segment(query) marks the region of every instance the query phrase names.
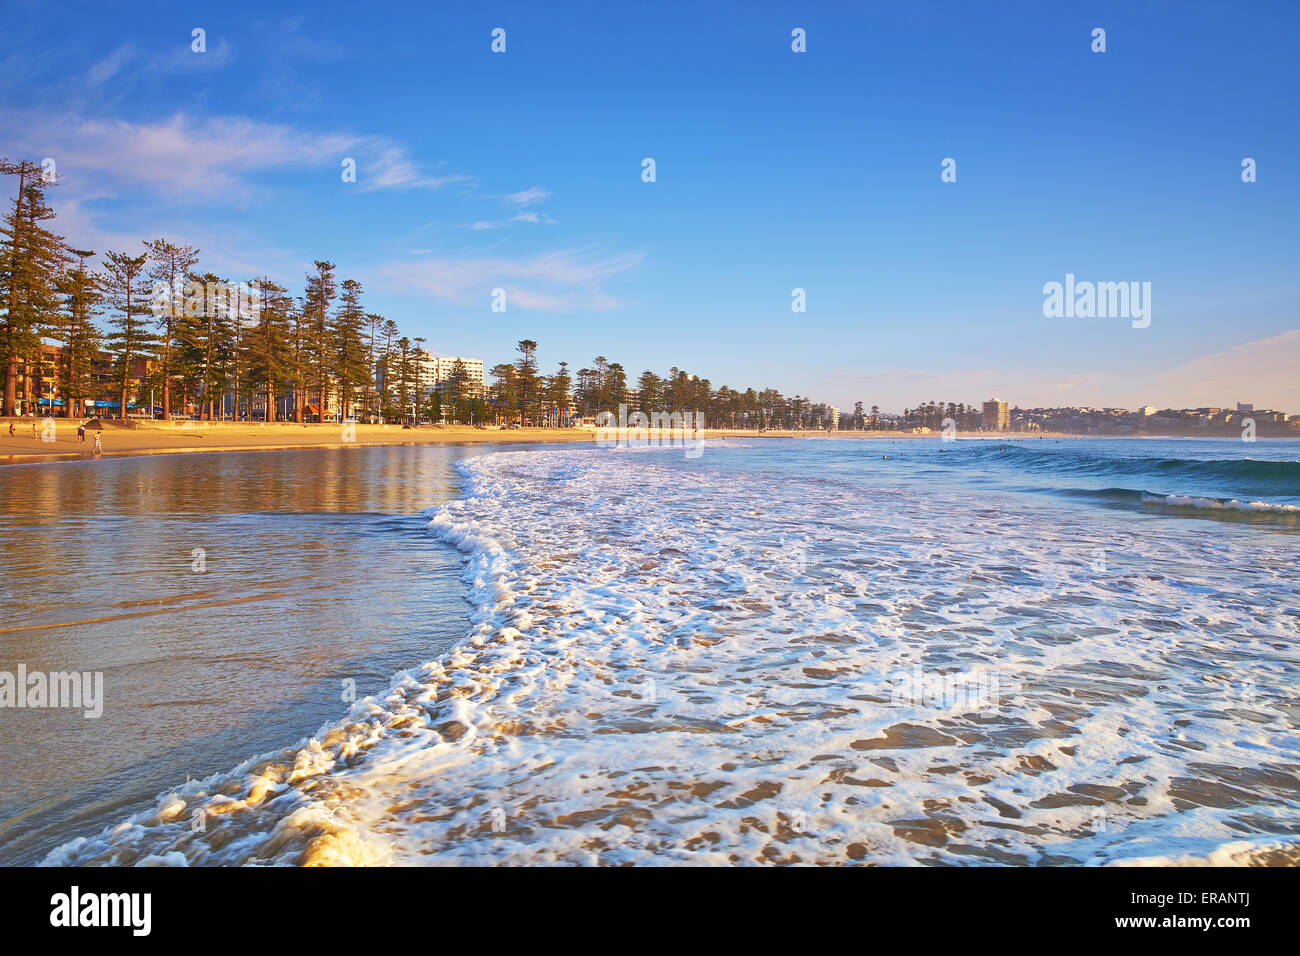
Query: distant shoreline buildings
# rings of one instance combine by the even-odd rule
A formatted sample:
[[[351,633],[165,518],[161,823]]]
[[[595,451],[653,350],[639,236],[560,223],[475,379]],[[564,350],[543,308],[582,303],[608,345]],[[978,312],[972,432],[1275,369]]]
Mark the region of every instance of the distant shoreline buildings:
[[[1084,406],[1022,408],[993,397],[979,405],[928,403],[893,415],[873,407],[869,415],[859,402],[853,414],[824,403],[807,404],[808,425],[831,431],[891,431],[925,435],[949,431],[1001,433],[1058,433],[1120,437],[1157,435],[1235,437],[1252,428],[1259,437],[1300,437],[1300,416],[1271,409],[1256,409],[1253,403],[1183,409],[1161,409],[1149,404],[1135,409]],[[418,420],[447,419],[450,412],[472,410],[478,421],[500,402],[486,381],[485,362],[471,357],[438,355],[420,347],[402,355],[396,351],[376,361],[371,388],[363,387],[354,404],[357,414],[366,418],[368,406],[384,407],[404,419],[414,404]],[[68,360],[65,346],[42,342],[40,363],[17,361],[17,394],[19,413],[24,416],[89,417],[120,417],[121,372],[111,352],[92,350],[76,395],[66,395],[66,375],[61,373]],[[336,421],[343,417],[340,391],[332,378],[323,390],[324,408],[320,409],[321,388],[279,390],[271,420],[295,420],[296,402],[304,402],[304,421]],[[265,396],[249,383],[238,391],[229,387],[217,401],[216,417],[226,420],[267,421]],[[156,359],[136,357],[128,381],[128,416],[149,418],[151,383],[156,375]],[[172,411],[175,417],[200,417],[196,396],[181,390]],[[581,416],[567,412],[578,403],[569,389],[563,400],[555,399],[556,413],[578,422]],[[638,408],[642,405],[640,389],[624,389],[623,400]],[[711,426],[745,428],[746,421]]]
[[[1106,436],[1137,436],[1170,435],[1185,437],[1238,437],[1252,429],[1258,437],[1300,437],[1300,416],[1270,409],[1256,409],[1252,403],[1236,403],[1235,408],[1210,406],[1191,409],[1159,409],[1153,405],[1143,405],[1135,411],[1111,407],[1048,407],[1032,408],[1008,407],[1008,402],[992,398],[978,407],[962,404],[930,402],[896,415],[882,412],[878,417],[879,430],[926,434],[948,431],[950,426],[957,432],[1017,433],[1033,434],[1052,433]],[[861,419],[844,415],[841,428],[865,429]]]
[[[1268,409],[1255,410],[1253,404],[1238,403],[1234,409],[1210,406],[1191,409],[1159,409],[1149,404],[1135,411],[1119,408],[1080,407],[1015,409],[1011,411],[1009,429],[1015,431],[1046,431],[1118,436],[1129,435],[1174,434],[1182,436],[1209,435],[1238,435],[1253,426],[1259,436],[1285,437],[1300,434],[1300,415],[1288,416],[1285,412]]]

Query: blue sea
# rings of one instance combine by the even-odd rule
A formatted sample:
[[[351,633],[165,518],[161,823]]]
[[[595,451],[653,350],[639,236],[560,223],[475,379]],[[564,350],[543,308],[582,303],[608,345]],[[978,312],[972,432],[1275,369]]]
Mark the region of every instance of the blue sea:
[[[294,864],[716,864],[1073,865],[1200,862],[1234,864],[1300,861],[1300,573],[1300,441],[751,439],[708,440],[702,449],[558,446],[487,452],[454,459],[458,492],[412,516],[426,541],[456,561],[465,616],[461,634],[299,738],[199,779],[167,781],[150,805],[106,826],[68,833],[47,863]],[[398,592],[370,595],[349,596],[356,622],[400,642],[409,625]],[[385,552],[385,575],[406,573],[397,546]],[[420,450],[363,449],[375,461]],[[412,569],[414,594],[440,586]],[[410,524],[393,523],[393,541],[410,540]],[[246,543],[261,534],[256,520],[238,530]]]

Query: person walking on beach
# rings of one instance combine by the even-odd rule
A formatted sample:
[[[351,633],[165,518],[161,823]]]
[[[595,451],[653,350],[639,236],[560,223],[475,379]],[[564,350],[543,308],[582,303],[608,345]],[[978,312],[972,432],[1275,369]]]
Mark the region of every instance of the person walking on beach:
[[[85,444],[85,423],[83,422],[77,427],[77,435],[80,443]]]
[[[15,434],[15,422],[11,419],[9,423],[8,430],[9,437],[13,437]]]
[[[93,456],[98,457],[102,454],[101,434],[97,433],[95,437],[92,452]]]

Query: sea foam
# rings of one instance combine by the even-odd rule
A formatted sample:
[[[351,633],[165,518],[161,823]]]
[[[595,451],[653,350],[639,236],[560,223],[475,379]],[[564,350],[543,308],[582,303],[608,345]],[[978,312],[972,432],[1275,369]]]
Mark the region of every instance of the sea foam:
[[[449,655],[406,673],[303,744],[163,796],[155,810],[51,853],[49,863],[396,863],[1113,863],[1127,860],[1250,859],[1250,847],[1289,854],[1300,809],[1296,636],[1297,579],[1267,548],[1176,527],[1134,529],[1110,513],[1087,518],[1007,497],[922,492],[803,471],[785,474],[754,449],[713,450],[697,463],[674,453],[623,455],[587,449],[495,453],[462,462],[467,494],[436,512],[430,530],[462,550],[474,629]],[[975,679],[981,693],[945,690]],[[205,830],[192,830],[193,810],[204,812]]]

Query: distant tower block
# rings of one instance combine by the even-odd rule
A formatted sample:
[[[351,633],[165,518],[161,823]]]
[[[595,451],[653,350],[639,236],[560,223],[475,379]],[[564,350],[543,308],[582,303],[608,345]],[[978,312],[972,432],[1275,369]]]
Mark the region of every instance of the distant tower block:
[[[991,399],[983,404],[983,426],[985,430],[994,431],[1006,431],[1009,426],[1009,407],[1007,402],[995,399]]]

